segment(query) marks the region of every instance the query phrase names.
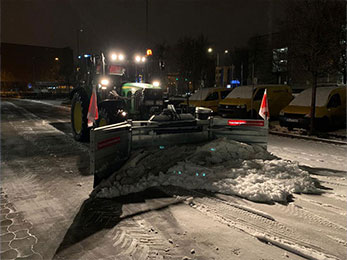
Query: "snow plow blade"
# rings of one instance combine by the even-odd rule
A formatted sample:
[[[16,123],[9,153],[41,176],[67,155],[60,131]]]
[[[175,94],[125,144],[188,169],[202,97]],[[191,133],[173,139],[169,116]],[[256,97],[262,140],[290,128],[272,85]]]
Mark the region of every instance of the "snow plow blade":
[[[242,142],[249,144],[254,144],[259,145],[267,149],[268,127],[268,121],[251,119],[239,119],[217,118],[213,118],[213,125],[211,130],[213,135],[216,137],[223,137],[237,141]]]
[[[127,122],[96,128],[91,131],[91,139],[90,146],[91,152],[90,157],[91,167],[90,165],[91,172],[94,176],[94,187],[122,166],[125,161],[129,158],[132,149],[155,147],[163,149],[167,146],[180,144],[199,143],[221,137],[251,144],[255,144],[267,147],[268,122],[261,120],[247,120],[216,118],[210,117],[206,120],[202,120],[193,118],[182,118],[182,120],[160,121],[155,121],[151,120],[145,121],[134,121],[128,120]]]
[[[126,122],[120,123],[101,127],[97,128],[91,130],[90,135],[90,170],[94,177],[94,187],[99,184],[101,180],[107,178],[110,172],[115,171],[127,160],[130,155],[131,149],[131,125]]]

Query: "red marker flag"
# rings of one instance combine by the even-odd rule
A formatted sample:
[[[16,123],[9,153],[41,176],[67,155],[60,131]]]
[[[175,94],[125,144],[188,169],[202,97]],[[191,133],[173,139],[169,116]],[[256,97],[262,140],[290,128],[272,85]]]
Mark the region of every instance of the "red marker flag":
[[[267,95],[267,89],[265,89],[262,100],[259,111],[259,114],[264,120],[268,120],[270,116],[269,115],[269,111]]]
[[[96,86],[93,86],[93,89],[90,101],[87,117],[88,121],[88,127],[92,127],[95,122],[98,118],[98,110],[97,101]]]

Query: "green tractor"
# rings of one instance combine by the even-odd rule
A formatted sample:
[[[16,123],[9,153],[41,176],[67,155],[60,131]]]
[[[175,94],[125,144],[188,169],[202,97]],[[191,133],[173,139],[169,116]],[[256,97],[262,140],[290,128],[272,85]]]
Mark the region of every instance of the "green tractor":
[[[77,69],[77,84],[70,94],[72,99],[71,106],[71,120],[72,130],[75,140],[80,141],[89,141],[89,133],[91,128],[122,122],[130,118],[140,120],[146,120],[152,115],[160,112],[163,107],[162,91],[160,87],[145,83],[122,83],[127,80],[125,74],[126,68],[120,64],[113,61],[106,61],[105,57],[102,53],[98,55],[87,55],[79,56],[79,63]],[[88,123],[88,112],[90,109],[90,103],[93,91],[95,92],[98,115],[98,118]]]
[[[162,111],[163,107],[163,91],[159,86],[155,86],[151,84],[145,83],[126,83],[121,85],[121,94],[124,99],[126,103],[126,112],[130,115],[132,119],[140,120],[149,119],[149,117]]]

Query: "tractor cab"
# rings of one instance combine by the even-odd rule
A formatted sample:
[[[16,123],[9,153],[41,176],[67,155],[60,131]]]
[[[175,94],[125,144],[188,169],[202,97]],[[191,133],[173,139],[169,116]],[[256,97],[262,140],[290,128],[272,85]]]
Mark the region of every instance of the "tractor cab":
[[[162,110],[163,106],[163,90],[159,86],[155,86],[151,84],[145,83],[126,83],[122,85],[121,91],[121,95],[126,101],[126,107],[127,111],[132,118],[141,119],[148,119],[152,115],[158,113]]]

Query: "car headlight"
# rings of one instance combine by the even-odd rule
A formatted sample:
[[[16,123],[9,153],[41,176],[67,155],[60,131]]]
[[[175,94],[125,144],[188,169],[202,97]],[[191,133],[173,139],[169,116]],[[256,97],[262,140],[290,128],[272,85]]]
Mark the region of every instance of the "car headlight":
[[[121,112],[121,116],[126,117],[127,116],[127,112],[123,111]]]

